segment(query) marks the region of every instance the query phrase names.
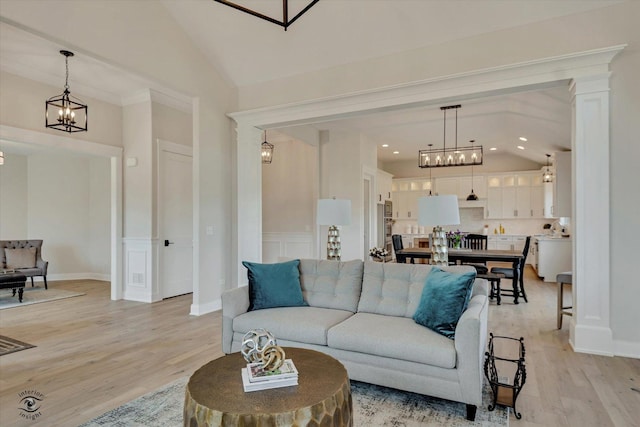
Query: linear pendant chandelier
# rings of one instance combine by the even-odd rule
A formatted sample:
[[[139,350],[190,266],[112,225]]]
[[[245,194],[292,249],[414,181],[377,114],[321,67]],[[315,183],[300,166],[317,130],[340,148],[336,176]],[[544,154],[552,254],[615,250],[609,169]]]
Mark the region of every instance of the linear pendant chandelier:
[[[444,119],[443,147],[434,149],[419,150],[419,168],[431,168],[479,165],[483,165],[483,149],[482,145],[465,147],[457,147],[457,111],[462,105],[454,105],[439,107],[443,111]],[[446,148],[446,120],[447,110],[454,109],[456,114],[455,117],[455,146],[450,148]]]
[[[313,0],[295,16],[291,19],[289,19],[288,0],[282,0],[283,17],[281,21],[233,2],[226,0],[214,0],[214,1],[231,7],[254,16],[283,27],[286,32],[288,27],[296,21],[301,16],[320,0]]]

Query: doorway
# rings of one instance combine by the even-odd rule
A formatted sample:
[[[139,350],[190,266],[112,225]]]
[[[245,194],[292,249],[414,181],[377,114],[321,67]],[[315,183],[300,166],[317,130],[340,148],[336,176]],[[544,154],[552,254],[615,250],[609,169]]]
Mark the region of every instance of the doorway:
[[[160,248],[160,268],[161,272],[159,276],[161,293],[162,298],[168,298],[193,292],[193,217],[192,148],[165,141],[158,140],[158,216]]]

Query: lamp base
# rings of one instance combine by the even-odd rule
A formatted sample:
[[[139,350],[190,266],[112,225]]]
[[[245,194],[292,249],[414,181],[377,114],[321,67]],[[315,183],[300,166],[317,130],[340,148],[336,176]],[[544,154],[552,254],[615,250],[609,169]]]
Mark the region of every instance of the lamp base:
[[[327,259],[340,261],[341,257],[341,245],[340,241],[339,230],[337,226],[330,226],[328,231],[327,252]]]
[[[431,245],[432,252],[430,262],[431,265],[448,266],[448,250],[446,232],[439,226],[433,227],[432,247]]]

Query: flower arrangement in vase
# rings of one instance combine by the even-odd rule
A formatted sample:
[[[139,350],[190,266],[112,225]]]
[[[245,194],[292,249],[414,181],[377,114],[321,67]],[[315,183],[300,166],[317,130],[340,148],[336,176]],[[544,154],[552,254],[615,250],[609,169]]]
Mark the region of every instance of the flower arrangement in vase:
[[[457,249],[461,248],[463,242],[465,238],[465,234],[463,233],[462,233],[459,229],[454,232],[455,231],[450,231],[446,233],[447,238],[450,243],[451,247]]]
[[[386,250],[387,249],[374,247],[375,248],[371,248],[369,252],[371,257],[374,261],[378,260],[384,262],[385,258],[390,253]]]

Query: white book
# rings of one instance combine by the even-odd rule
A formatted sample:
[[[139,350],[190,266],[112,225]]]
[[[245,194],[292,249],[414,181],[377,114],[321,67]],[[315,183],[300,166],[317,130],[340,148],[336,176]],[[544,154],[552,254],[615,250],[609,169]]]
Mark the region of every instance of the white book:
[[[292,360],[287,358],[278,369],[274,371],[265,371],[262,367],[262,363],[253,363],[247,364],[247,371],[250,382],[254,383],[256,382],[271,381],[289,378],[297,378],[298,372]]]
[[[242,371],[243,388],[245,392],[250,392],[276,388],[293,386],[298,385],[298,377],[267,381],[255,383],[251,383],[246,368],[242,368],[241,373]]]

